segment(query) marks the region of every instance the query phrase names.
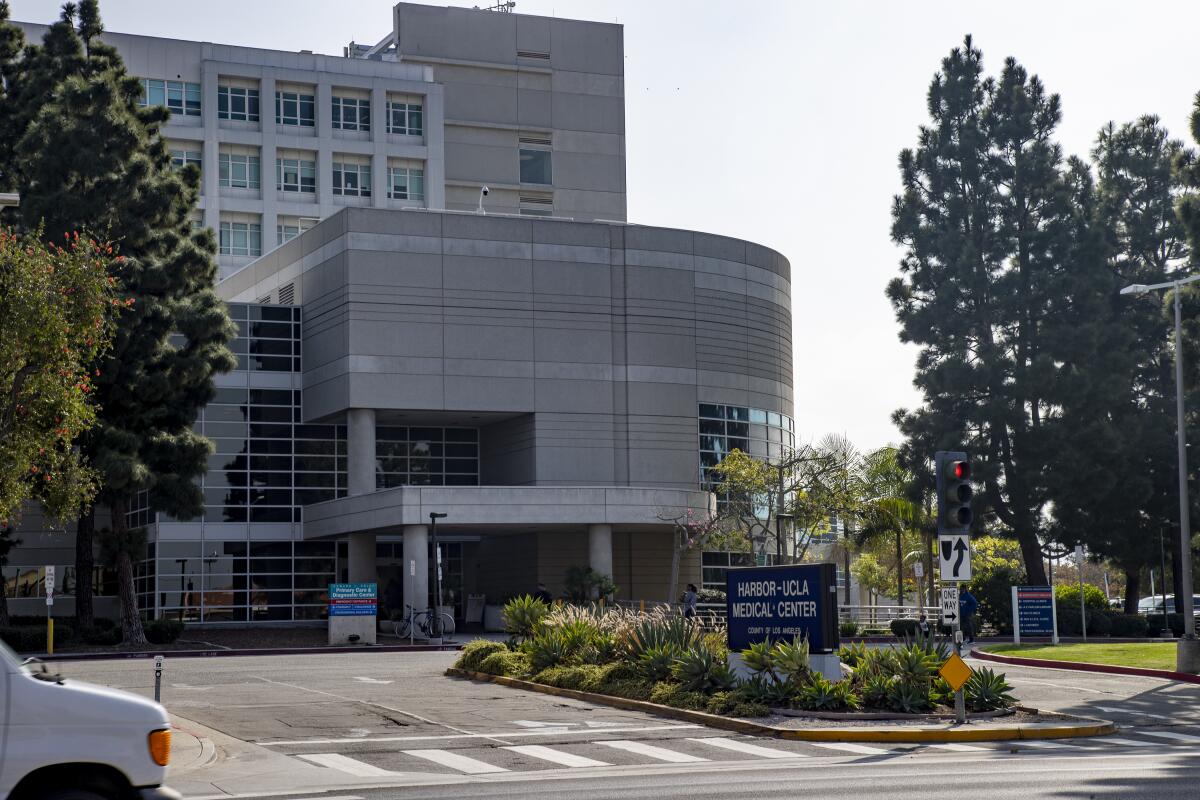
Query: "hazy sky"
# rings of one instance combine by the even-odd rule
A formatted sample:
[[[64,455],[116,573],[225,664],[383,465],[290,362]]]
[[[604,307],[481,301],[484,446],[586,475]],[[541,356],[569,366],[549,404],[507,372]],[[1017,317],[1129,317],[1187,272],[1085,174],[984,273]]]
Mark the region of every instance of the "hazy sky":
[[[1185,138],[1192,99],[1200,88],[1200,2],[972,2],[709,2],[705,0],[518,0],[517,12],[619,22],[625,27],[629,220],[709,231],[753,240],[782,251],[792,263],[797,431],[807,440],[838,431],[865,449],[897,440],[889,414],[920,399],[911,384],[915,349],[902,345],[884,287],[896,273],[899,251],[889,239],[891,197],[899,186],[896,162],[900,148],[915,145],[918,125],[925,121],[925,92],[943,57],[970,32],[994,75],[1011,54],[1063,98],[1064,117],[1059,138],[1067,153],[1086,154],[1100,125],[1154,112],[1177,138]],[[391,28],[390,0],[100,0],[106,26],[114,31],[339,55],[350,40],[374,43]],[[14,19],[45,23],[55,17],[61,0],[11,0]]]

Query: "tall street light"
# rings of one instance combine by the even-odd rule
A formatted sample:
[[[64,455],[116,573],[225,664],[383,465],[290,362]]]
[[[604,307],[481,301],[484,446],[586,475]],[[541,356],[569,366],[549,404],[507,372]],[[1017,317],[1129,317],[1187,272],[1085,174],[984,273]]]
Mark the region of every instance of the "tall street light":
[[[437,530],[436,526],[437,520],[447,517],[447,513],[430,512],[429,516],[431,529],[430,533],[434,555],[435,567],[435,586],[436,604],[433,610],[430,622],[431,639],[435,639],[440,645],[443,631],[441,619],[442,593],[442,578],[440,548],[437,537]]]
[[[1191,540],[1187,482],[1188,478],[1184,418],[1184,401],[1181,323],[1181,308],[1180,287],[1200,280],[1199,274],[1184,279],[1150,285],[1134,284],[1120,290],[1121,295],[1141,295],[1161,289],[1170,289],[1174,291],[1175,359],[1179,500],[1182,598],[1176,597],[1176,607],[1183,617],[1184,635],[1177,643],[1177,672],[1200,673],[1200,643],[1196,638],[1194,613],[1191,553]],[[1166,608],[1164,607],[1164,623],[1166,618]]]

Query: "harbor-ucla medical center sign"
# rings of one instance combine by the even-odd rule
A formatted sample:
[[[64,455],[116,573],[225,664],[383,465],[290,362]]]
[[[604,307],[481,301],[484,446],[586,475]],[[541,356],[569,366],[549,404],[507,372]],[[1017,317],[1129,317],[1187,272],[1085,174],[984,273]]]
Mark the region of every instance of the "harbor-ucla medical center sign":
[[[763,640],[778,641],[808,638],[811,653],[828,653],[839,647],[836,583],[836,565],[827,563],[766,567],[732,568],[727,571],[727,619],[728,645],[731,651],[736,652]]]

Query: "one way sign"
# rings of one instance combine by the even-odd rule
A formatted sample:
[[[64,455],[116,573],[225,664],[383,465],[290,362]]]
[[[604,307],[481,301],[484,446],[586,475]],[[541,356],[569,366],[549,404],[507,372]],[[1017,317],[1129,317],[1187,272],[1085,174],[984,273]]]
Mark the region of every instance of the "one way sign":
[[[960,624],[959,613],[959,593],[957,588],[953,587],[942,587],[940,596],[941,604],[941,613],[942,621],[945,625],[953,627]]]
[[[943,534],[938,537],[938,549],[941,581],[970,581],[972,576],[970,557],[969,534]]]

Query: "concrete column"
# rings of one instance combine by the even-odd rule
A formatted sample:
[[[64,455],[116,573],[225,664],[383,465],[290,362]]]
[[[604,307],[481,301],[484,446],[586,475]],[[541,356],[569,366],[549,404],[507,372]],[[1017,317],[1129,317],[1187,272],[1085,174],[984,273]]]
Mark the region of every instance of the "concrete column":
[[[429,578],[428,525],[410,525],[403,528],[403,545],[405,596],[404,603],[413,605],[417,610],[423,610],[429,607]],[[410,575],[410,564],[415,561],[415,575]]]
[[[350,496],[370,493],[376,491],[376,418],[374,409],[350,409],[347,414],[348,484],[348,492]]]
[[[352,583],[377,583],[376,554],[376,538],[375,534],[357,533],[348,537],[348,580]]]
[[[608,524],[591,524],[588,528],[589,562],[590,568],[611,578],[613,574],[612,526]]]

